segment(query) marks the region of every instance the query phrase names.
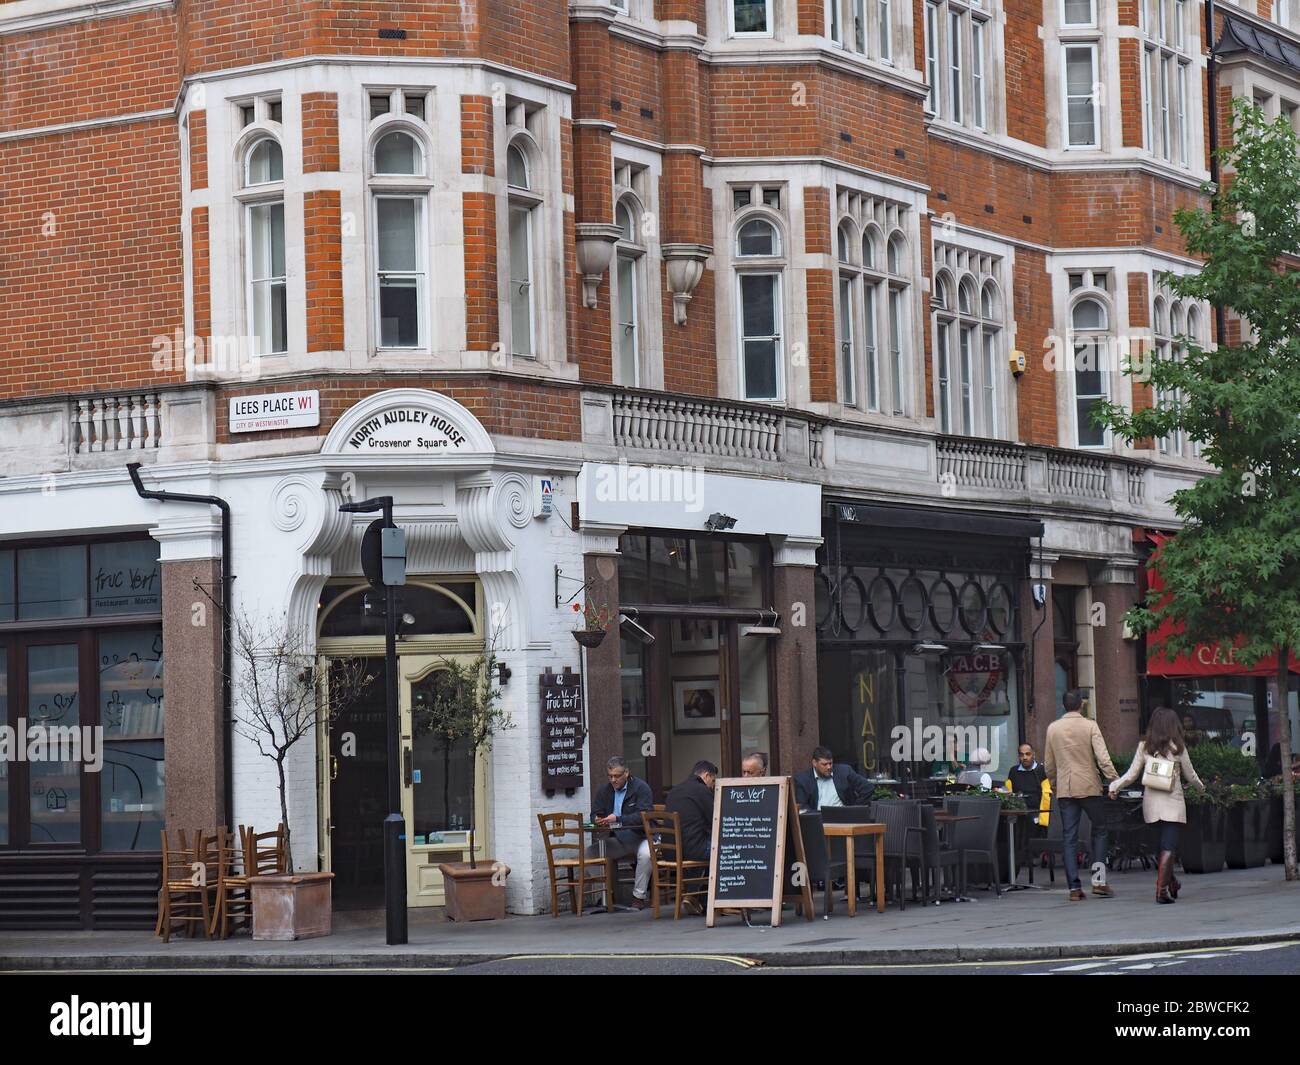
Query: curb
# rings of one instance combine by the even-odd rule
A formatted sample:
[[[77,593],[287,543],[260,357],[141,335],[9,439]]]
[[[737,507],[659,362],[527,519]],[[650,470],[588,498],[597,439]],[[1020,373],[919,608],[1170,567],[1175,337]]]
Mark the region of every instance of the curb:
[[[1083,959],[1264,944],[1300,939],[1299,928],[1243,935],[1193,937],[1176,940],[1136,941],[1108,944],[1078,943],[1014,946],[762,951],[736,952],[733,956],[760,965],[779,967],[926,965],[983,962]],[[323,969],[452,969],[519,957],[523,952],[443,953],[402,951],[390,953],[273,953],[208,955],[136,954],[37,956],[0,956],[0,972],[63,972],[157,970],[266,970],[316,968]],[[683,951],[637,952],[640,957],[692,957]],[[532,951],[527,957],[570,957],[574,955]],[[581,954],[585,957],[621,958],[618,952]],[[718,951],[699,953],[700,957],[718,957]]]

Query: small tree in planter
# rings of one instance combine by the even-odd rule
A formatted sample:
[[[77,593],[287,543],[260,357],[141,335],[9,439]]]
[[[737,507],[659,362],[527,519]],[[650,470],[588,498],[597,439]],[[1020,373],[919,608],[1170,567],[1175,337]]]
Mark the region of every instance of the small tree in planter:
[[[281,815],[289,861],[292,868],[291,824],[288,812],[285,764],[294,746],[313,733],[318,723],[330,723],[355,702],[376,678],[366,672],[364,658],[332,659],[327,684],[322,688],[317,682],[316,669],[317,657],[303,636],[288,625],[286,616],[258,621],[241,612],[232,619],[232,714],[234,731],[255,745],[260,754],[275,763]]]
[[[1155,400],[1151,407],[1131,411],[1118,404],[1104,404],[1096,420],[1130,443],[1182,434],[1201,445],[1203,457],[1217,469],[1171,497],[1184,529],[1164,544],[1152,563],[1165,588],[1129,613],[1128,621],[1139,632],[1151,632],[1166,622],[1175,626],[1161,649],[1166,656],[1193,652],[1197,644],[1216,643],[1233,649],[1237,661],[1248,667],[1275,653],[1280,699],[1278,734],[1284,765],[1290,761],[1291,740],[1286,701],[1291,650],[1300,647],[1300,424],[1300,271],[1289,265],[1300,242],[1300,166],[1296,136],[1285,116],[1270,122],[1252,101],[1234,100],[1232,144],[1218,153],[1231,172],[1219,187],[1206,186],[1213,199],[1209,210],[1181,209],[1174,216],[1190,254],[1203,260],[1201,272],[1184,276],[1164,274],[1160,278],[1179,297],[1233,310],[1241,320],[1241,341],[1219,335],[1217,348],[1203,348],[1194,338],[1178,337],[1176,357],[1146,360],[1126,372],[1148,370]],[[1297,880],[1294,797],[1283,791],[1285,879]]]
[[[515,727],[507,711],[500,705],[501,691],[495,680],[497,665],[495,655],[490,651],[467,662],[444,658],[436,675],[438,681],[424,689],[425,698],[411,708],[415,735],[434,737],[444,751],[444,810],[450,807],[450,766],[452,749],[460,744],[467,752],[472,766],[476,766],[479,753],[490,749],[495,734]],[[474,808],[471,804],[468,835],[470,859],[467,863],[444,863],[439,867],[443,874],[449,915],[456,919],[476,919],[504,915],[504,878],[510,870],[496,861],[488,861],[481,871],[476,858]]]

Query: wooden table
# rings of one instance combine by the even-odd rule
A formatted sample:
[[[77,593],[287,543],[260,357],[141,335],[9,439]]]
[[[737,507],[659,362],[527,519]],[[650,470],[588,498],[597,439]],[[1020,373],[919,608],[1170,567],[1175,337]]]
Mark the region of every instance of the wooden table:
[[[886,826],[882,823],[823,823],[823,834],[829,838],[844,838],[846,847],[847,871],[847,892],[849,916],[855,916],[857,896],[855,857],[855,840],[859,837],[875,837],[876,884],[875,889],[877,912],[883,913],[885,908],[884,873],[884,845]]]

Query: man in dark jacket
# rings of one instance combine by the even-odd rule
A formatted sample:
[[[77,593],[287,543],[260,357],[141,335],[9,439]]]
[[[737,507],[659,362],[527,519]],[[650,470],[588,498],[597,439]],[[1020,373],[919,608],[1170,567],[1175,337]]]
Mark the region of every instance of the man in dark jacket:
[[[635,854],[636,865],[633,908],[642,909],[646,906],[651,875],[651,863],[649,846],[645,838],[641,813],[653,811],[653,794],[647,783],[631,774],[623,758],[614,756],[607,763],[607,782],[596,791],[593,801],[591,818],[594,823],[613,828],[613,834],[606,844],[605,857],[616,859]]]
[[[672,788],[667,797],[664,812],[680,814],[682,856],[687,860],[708,861],[710,856],[714,801],[713,790],[718,771],[715,765],[707,761],[700,761],[695,764],[690,775],[686,780]]]
[[[833,752],[828,748],[819,745],[812,753],[810,768],[794,776],[795,798],[799,809],[818,810],[826,806],[841,806],[864,805],[869,802],[872,789],[870,782],[847,765],[834,763]]]

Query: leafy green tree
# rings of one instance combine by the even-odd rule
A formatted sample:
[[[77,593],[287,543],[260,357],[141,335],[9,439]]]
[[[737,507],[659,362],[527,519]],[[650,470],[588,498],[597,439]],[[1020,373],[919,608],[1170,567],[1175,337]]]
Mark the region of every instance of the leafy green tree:
[[[1224,308],[1241,319],[1241,337],[1234,343],[1221,336],[1217,347],[1201,348],[1192,337],[1177,338],[1172,359],[1130,359],[1125,372],[1150,379],[1155,402],[1152,408],[1132,411],[1107,403],[1096,419],[1127,441],[1157,438],[1179,431],[1200,444],[1202,456],[1217,470],[1175,494],[1172,502],[1185,528],[1163,546],[1154,564],[1165,591],[1132,611],[1128,620],[1140,631],[1149,632],[1168,619],[1183,625],[1163,643],[1166,656],[1188,653],[1198,644],[1216,642],[1235,649],[1236,659],[1248,667],[1276,652],[1281,703],[1277,720],[1284,776],[1292,759],[1287,705],[1289,651],[1300,646],[1300,269],[1300,165],[1295,134],[1284,117],[1270,123],[1255,104],[1240,99],[1234,102],[1232,144],[1218,152],[1226,176],[1206,209],[1182,209],[1174,215],[1190,254],[1204,261],[1201,272],[1189,276],[1164,275],[1163,280],[1178,296]],[[1296,880],[1295,800],[1292,788],[1283,791],[1286,880]]]

